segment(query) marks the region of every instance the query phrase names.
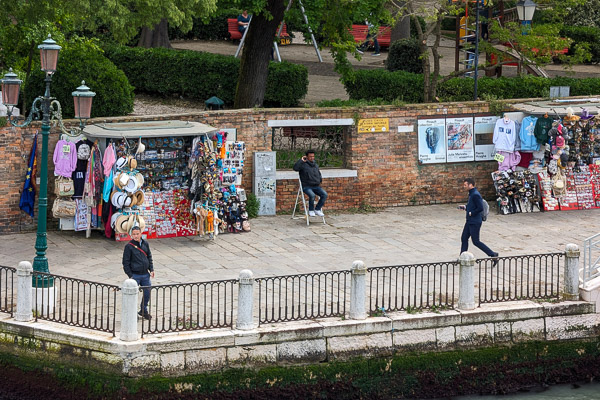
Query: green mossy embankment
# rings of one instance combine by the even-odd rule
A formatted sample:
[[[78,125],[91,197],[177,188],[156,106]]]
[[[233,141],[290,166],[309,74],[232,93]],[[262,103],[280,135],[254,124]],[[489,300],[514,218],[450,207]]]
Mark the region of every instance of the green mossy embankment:
[[[257,370],[245,369],[230,369],[222,372],[174,378],[157,377],[133,378],[119,376],[4,354],[0,355],[0,375],[16,369],[23,371],[23,378],[32,377],[48,381],[47,387],[59,387],[59,393],[53,395],[53,399],[70,398],[61,396],[85,393],[87,398],[167,399],[171,398],[242,399],[282,398],[295,399],[318,398],[353,399],[431,398],[452,396],[471,393],[507,393],[531,386],[593,380],[600,377],[600,339],[590,341],[550,342],[535,342],[504,347],[419,354],[402,354],[374,359],[357,359],[346,362],[331,362],[305,366],[271,367]]]

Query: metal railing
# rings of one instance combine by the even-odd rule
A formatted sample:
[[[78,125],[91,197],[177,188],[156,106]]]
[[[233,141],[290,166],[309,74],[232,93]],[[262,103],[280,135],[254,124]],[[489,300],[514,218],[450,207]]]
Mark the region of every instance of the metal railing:
[[[485,259],[477,260],[477,265],[479,280],[479,304],[520,300],[547,299],[559,299],[561,294],[560,289],[560,278],[564,269],[562,261],[565,253],[549,253],[543,254],[502,257],[495,259]]]
[[[437,263],[377,267],[368,269],[370,274],[368,290],[369,304],[369,310],[372,314],[384,311],[407,311],[421,309],[435,309],[454,308],[456,292],[457,275],[459,266],[458,262],[444,262]]]
[[[320,318],[345,315],[350,297],[350,271],[333,271],[327,272],[259,278],[254,281],[258,283],[259,299],[258,304],[259,324]]]
[[[117,293],[122,289],[118,286],[33,271],[32,279],[34,316],[36,321],[45,320],[68,325],[112,333],[114,337],[116,329]]]
[[[8,313],[12,316],[16,306],[15,305],[16,302],[14,284],[14,277],[16,270],[15,268],[4,266],[0,266],[0,312]]]
[[[148,308],[151,320],[142,320],[142,337],[146,334],[197,330],[226,327],[232,327],[234,318],[234,302],[237,298],[238,279],[206,282],[182,284],[162,285],[149,287],[140,287],[140,301],[142,301],[144,289],[150,291],[150,299]]]
[[[600,249],[600,233],[587,238],[584,242],[583,257],[584,255],[583,268],[583,274],[582,279],[584,284],[597,277],[600,276],[600,253],[598,252]]]

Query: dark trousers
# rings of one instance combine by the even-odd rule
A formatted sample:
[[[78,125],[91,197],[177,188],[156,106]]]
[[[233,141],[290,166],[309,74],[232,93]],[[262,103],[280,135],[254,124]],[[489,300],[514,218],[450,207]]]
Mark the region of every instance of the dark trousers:
[[[136,274],[132,274],[132,278],[137,282],[140,287],[144,287],[143,292],[143,298],[140,307],[140,311],[144,314],[148,313],[148,306],[150,298],[150,292],[151,282],[149,273],[143,274]]]
[[[480,231],[482,223],[474,224],[465,223],[465,225],[461,237],[461,253],[468,250],[468,241],[470,237],[474,245],[484,252],[489,257],[495,256],[496,253],[494,252],[482,242],[480,240]]]
[[[319,186],[313,187],[307,186],[303,186],[303,191],[309,198],[309,211],[321,210],[327,198],[327,192]],[[315,196],[319,196],[319,200],[315,208],[314,204]]]

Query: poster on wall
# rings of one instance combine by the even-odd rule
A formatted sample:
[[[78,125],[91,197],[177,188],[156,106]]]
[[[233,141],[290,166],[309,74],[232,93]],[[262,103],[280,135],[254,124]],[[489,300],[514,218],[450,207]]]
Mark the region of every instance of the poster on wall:
[[[482,161],[493,160],[495,152],[494,151],[495,147],[493,143],[493,133],[496,121],[501,117],[495,116],[474,117],[475,150],[475,161]]]
[[[458,118],[446,118],[446,136],[447,162],[463,162],[474,161],[474,146],[473,123],[473,117],[462,117]]]
[[[418,140],[419,162],[423,164],[436,163],[446,163],[446,147],[444,143],[445,121],[444,117],[439,119],[422,119],[418,120]]]

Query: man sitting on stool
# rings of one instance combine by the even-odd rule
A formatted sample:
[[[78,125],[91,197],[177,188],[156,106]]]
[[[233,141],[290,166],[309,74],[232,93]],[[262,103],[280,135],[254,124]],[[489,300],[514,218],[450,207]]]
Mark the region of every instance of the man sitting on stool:
[[[299,172],[300,180],[302,184],[303,191],[309,198],[309,216],[313,217],[316,216],[324,216],[322,208],[327,198],[327,192],[320,187],[322,180],[322,176],[315,160],[315,150],[308,150],[303,157],[296,162],[293,168],[294,170]],[[319,196],[319,200],[315,208],[314,204],[315,196]]]

